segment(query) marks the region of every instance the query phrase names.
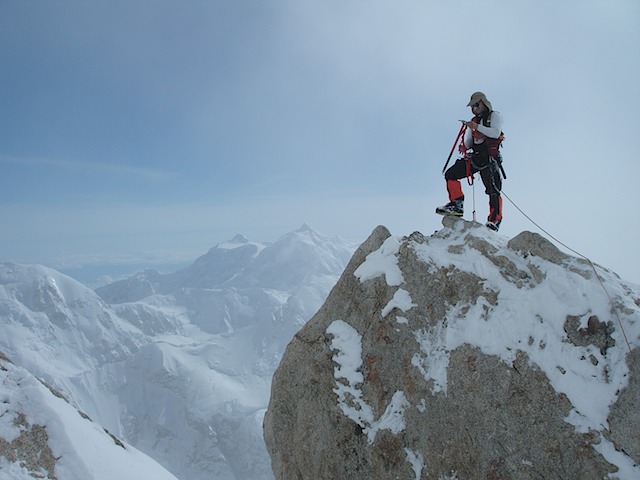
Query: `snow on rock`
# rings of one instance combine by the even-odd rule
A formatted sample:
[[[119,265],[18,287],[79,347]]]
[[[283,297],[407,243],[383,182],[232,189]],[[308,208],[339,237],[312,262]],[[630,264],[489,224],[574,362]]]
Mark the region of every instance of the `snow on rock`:
[[[407,448],[405,448],[406,456],[407,460],[411,465],[415,474],[415,480],[420,480],[422,472],[424,468],[424,459],[422,454],[414,452]]]
[[[364,281],[369,280],[381,275],[385,277],[386,281],[389,286],[397,286],[403,284],[403,278],[401,270],[398,266],[397,255],[400,244],[399,240],[394,237],[389,237],[378,250],[370,253],[362,264],[358,267],[354,273],[360,280]]]
[[[404,312],[416,306],[412,301],[409,293],[405,289],[398,288],[395,293],[393,297],[390,301],[384,308],[381,313],[384,318],[396,308]]]
[[[276,478],[525,478],[640,479],[640,418],[636,412],[640,397],[640,291],[608,270],[562,252],[539,235],[527,231],[509,240],[477,224],[445,217],[443,229],[428,238],[417,232],[405,238],[395,238],[383,227],[378,227],[356,253],[320,311],[294,336],[274,376],[269,407],[265,416],[265,436]],[[394,427],[373,430],[377,420]]]
[[[336,387],[333,391],[338,395],[338,402],[344,414],[359,425],[368,436],[369,443],[374,443],[376,435],[380,430],[386,429],[396,434],[405,429],[404,410],[408,405],[404,392],[399,391],[394,394],[389,404],[380,418],[375,421],[373,411],[362,397],[362,392],[358,387],[364,380],[360,371],[362,361],[360,357],[361,351],[360,336],[350,325],[340,320],[336,320],[327,329],[327,333],[334,337],[330,347],[338,351],[332,359],[339,365],[335,369]]]
[[[334,337],[330,346],[338,352],[332,357],[337,366],[334,370],[334,375],[336,379],[336,386],[333,390],[338,397],[338,403],[343,413],[361,427],[366,428],[373,423],[373,412],[370,407],[362,398],[362,392],[357,386],[365,381],[360,370],[362,362],[361,353],[361,338],[355,329],[345,322],[336,319],[327,329],[327,333]]]

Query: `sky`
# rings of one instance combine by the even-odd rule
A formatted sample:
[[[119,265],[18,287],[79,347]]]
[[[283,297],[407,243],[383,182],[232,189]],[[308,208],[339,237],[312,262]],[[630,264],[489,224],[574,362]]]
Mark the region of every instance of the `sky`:
[[[321,233],[361,243],[381,223],[395,235],[430,234],[443,227],[434,209],[448,201],[441,172],[463,119],[472,117],[466,104],[474,91],[483,91],[504,119],[504,216],[500,234],[511,238],[524,230],[549,233],[572,249],[635,283],[640,283],[639,161],[634,141],[640,128],[637,80],[640,76],[640,3],[635,0],[504,1],[220,0],[179,2],[174,0],[98,1],[59,0],[51,2],[0,0],[0,261],[38,263],[69,273],[98,268],[126,269],[187,264],[212,247],[240,233],[255,241],[272,241],[306,223]],[[480,180],[472,188],[464,180],[466,219],[485,222],[488,206]]]

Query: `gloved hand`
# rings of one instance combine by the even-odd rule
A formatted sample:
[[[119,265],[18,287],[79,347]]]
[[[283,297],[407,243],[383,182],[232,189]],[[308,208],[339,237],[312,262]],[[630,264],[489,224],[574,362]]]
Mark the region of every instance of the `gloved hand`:
[[[473,131],[477,131],[478,125],[474,120],[469,120],[471,121],[462,121],[464,125],[471,129]]]

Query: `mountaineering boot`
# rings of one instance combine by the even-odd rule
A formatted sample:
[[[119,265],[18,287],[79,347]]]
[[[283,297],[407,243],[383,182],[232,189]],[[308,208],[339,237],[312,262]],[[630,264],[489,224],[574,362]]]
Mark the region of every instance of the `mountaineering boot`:
[[[498,231],[500,226],[500,223],[502,222],[499,221],[496,223],[489,221],[485,224],[486,226],[486,227],[494,231]]]
[[[441,215],[445,215],[463,217],[463,200],[458,199],[452,201],[445,205],[441,207],[436,208],[436,213]]]

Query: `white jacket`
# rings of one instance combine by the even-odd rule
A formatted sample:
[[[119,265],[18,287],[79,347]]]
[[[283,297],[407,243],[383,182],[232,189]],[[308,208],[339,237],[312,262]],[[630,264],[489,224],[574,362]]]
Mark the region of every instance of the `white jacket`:
[[[503,119],[501,114],[496,111],[492,111],[489,116],[488,121],[490,128],[482,124],[483,123],[478,124],[478,132],[490,138],[499,138],[502,131]],[[464,144],[467,149],[471,148],[475,142],[475,144],[480,144],[484,142],[484,138],[473,138],[471,128],[466,128],[464,139]]]

